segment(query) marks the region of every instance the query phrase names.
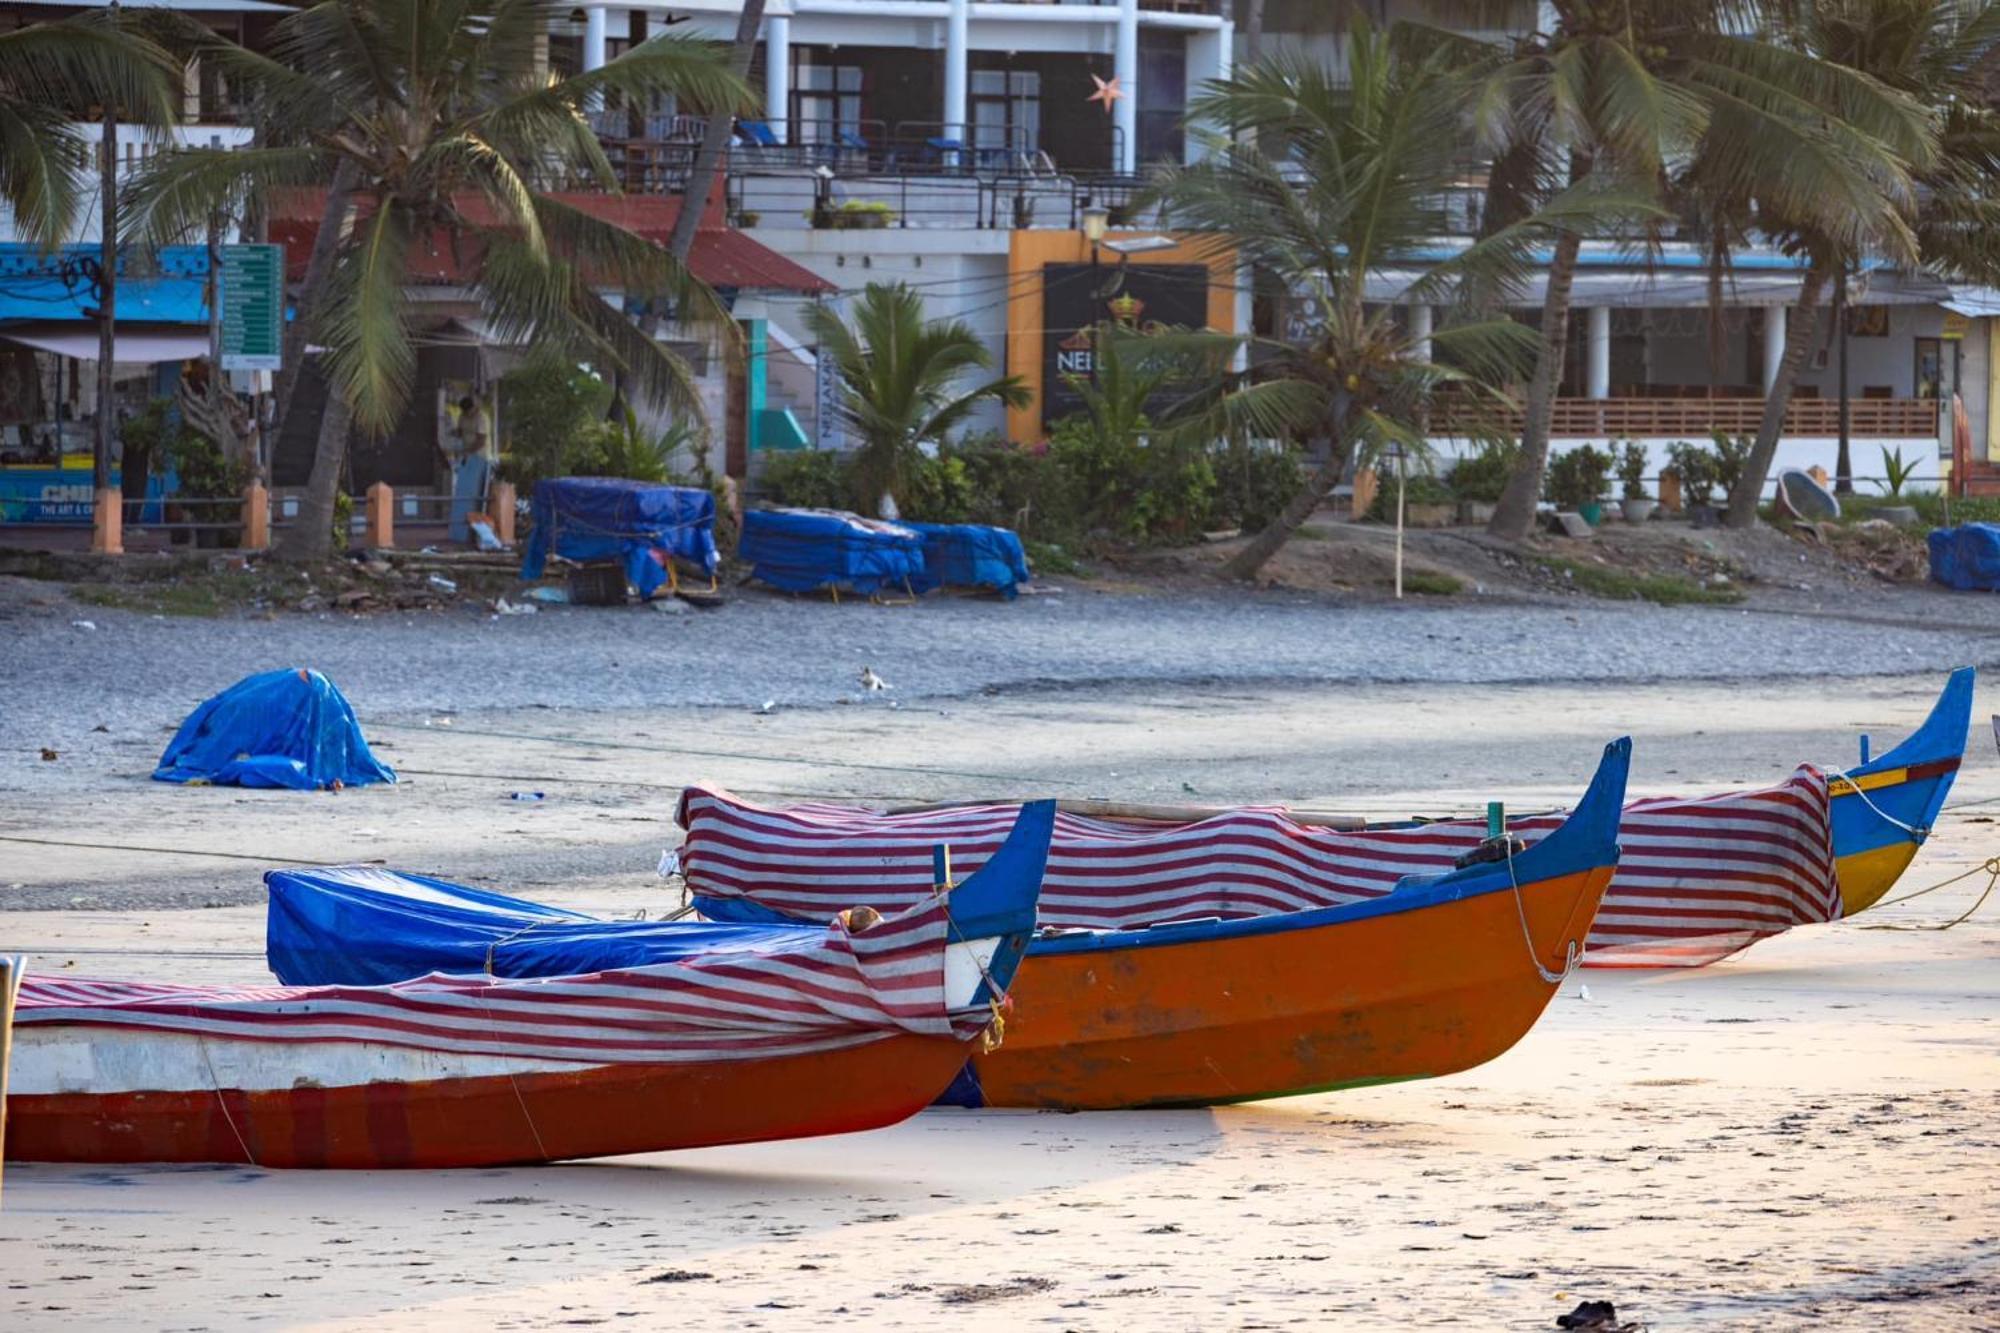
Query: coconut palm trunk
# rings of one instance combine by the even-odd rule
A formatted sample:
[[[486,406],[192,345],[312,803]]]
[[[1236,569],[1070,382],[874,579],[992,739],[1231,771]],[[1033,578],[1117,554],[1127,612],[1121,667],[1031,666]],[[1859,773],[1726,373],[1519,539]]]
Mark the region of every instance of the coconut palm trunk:
[[[301,561],[324,561],[332,553],[332,527],[352,424],[352,409],[345,396],[329,385],[317,437],[312,468],[296,522],[283,533],[274,551],[278,558]]]
[[[1818,305],[1828,277],[1817,259],[1806,271],[1797,305],[1790,311],[1785,348],[1776,377],[1767,395],[1756,440],[1751,453],[1729,497],[1725,525],[1736,529],[1754,526],[1763,489],[1773,463],[1796,378],[1817,333]]]
[[[1327,460],[1290,499],[1284,507],[1246,546],[1222,566],[1222,575],[1227,578],[1245,580],[1254,578],[1269,561],[1312,516],[1338,486],[1345,472],[1353,446],[1352,436],[1347,427],[1348,409],[1346,395],[1342,394],[1335,410],[1331,442]]]
[[[330,276],[360,169],[352,160],[342,159],[331,181],[298,296],[294,318],[287,324],[283,335],[281,368],[274,383],[275,407],[272,439],[280,438],[304,360],[305,352]]]
[[[684,189],[681,211],[667,245],[675,260],[685,262],[691,250],[698,226],[732,132],[733,118],[726,107],[712,107],[708,109],[703,138]],[[745,77],[755,51],[765,7],[764,0],[745,0],[732,46],[731,70],[738,79]]]
[[[1575,231],[1565,230],[1558,235],[1548,273],[1548,285],[1543,309],[1542,342],[1526,402],[1520,456],[1488,526],[1490,534],[1513,542],[1525,537],[1533,523],[1546,472],[1553,404],[1562,380],[1567,349],[1571,291],[1582,237]]]
[[[110,465],[115,416],[113,409],[115,348],[115,316],[117,277],[117,186],[116,179],[118,123],[115,109],[108,100],[103,114],[99,187],[101,208],[99,337],[96,384],[97,398],[93,456],[94,494],[102,493],[110,484]]]

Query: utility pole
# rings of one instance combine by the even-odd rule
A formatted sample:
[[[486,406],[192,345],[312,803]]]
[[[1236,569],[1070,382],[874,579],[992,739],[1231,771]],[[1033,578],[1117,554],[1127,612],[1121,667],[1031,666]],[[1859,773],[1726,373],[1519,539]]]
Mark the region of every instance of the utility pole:
[[[1835,292],[1834,335],[1837,340],[1838,445],[1836,467],[1835,492],[1842,495],[1851,494],[1853,490],[1852,467],[1850,453],[1851,422],[1849,401],[1848,280],[1847,262],[1843,256]]]

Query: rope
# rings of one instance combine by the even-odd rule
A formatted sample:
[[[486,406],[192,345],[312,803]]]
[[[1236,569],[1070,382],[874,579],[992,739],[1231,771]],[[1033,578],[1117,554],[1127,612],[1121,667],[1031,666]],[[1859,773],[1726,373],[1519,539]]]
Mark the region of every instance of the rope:
[[[1535,946],[1526,915],[1523,895],[1518,880],[1514,858],[1514,839],[1505,833],[1504,826],[1501,835],[1506,851],[1506,860],[1515,903],[1524,941],[1531,962],[1544,982],[1558,987],[1574,972],[1580,961],[1580,951],[1574,937],[1566,942],[1564,967],[1560,972],[1552,972],[1543,965]]]
[[[1994,856],[1960,874],[1926,887],[1875,905],[1877,909],[1901,904],[1957,883],[1983,872],[1989,875],[1988,883],[1972,905],[1957,917],[1945,923],[1909,925],[1890,923],[1869,924],[1858,927],[1864,930],[1932,932],[1948,930],[1972,917],[1985,903],[2000,883],[2000,856]]]
[[[1903,830],[1919,843],[1926,840],[1931,830],[1927,827],[1909,824],[1883,811],[1867,794],[1853,777],[1838,768],[1829,768],[1828,772],[1834,777],[1848,784],[1849,792],[1829,792],[1829,798],[1850,794],[1857,795],[1879,818],[1893,826]]]
[[[8,842],[98,850],[107,850],[245,860],[305,866],[324,866],[346,864],[384,864],[381,860],[362,862],[335,862],[287,858],[258,853],[248,853],[66,840],[0,834],[0,842]]]
[[[243,1152],[247,1163],[254,1167],[258,1165],[245,1139],[233,1118],[213,1067],[204,1036],[197,1034],[198,1046],[225,1121]]]
[[[552,1160],[519,1086],[515,1072],[510,1068],[507,1073],[508,1080],[536,1148],[538,1157],[544,1161]],[[491,1016],[491,1012],[483,995],[471,990],[469,994],[487,1017],[495,1038],[499,1038],[499,1031]]]
[[[992,1018],[979,1034],[981,1054],[990,1054],[1003,1044],[1005,1032],[1005,1014],[1012,1011],[1012,997],[993,977],[975,951],[967,950],[978,969],[988,992],[987,1004]],[[957,931],[957,924],[950,910],[949,895],[958,887],[951,882],[949,844],[942,844],[944,864],[944,882],[937,887],[937,896],[943,900],[948,924],[953,931]]]

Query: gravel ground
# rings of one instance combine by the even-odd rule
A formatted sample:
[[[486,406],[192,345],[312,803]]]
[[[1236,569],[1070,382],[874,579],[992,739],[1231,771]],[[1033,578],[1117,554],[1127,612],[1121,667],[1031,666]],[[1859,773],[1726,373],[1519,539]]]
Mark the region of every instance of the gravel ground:
[[[822,706],[854,693],[864,663],[894,684],[898,701],[957,697],[995,690],[1122,684],[1680,680],[1888,674],[2000,663],[2000,636],[1986,630],[1917,628],[1718,608],[1347,605],[1281,595],[1132,596],[1074,592],[999,602],[942,599],[912,609],[745,596],[717,612],[560,608],[532,616],[498,617],[470,612],[367,618],[177,619],[73,606],[0,608],[0,751],[70,744],[99,724],[147,728],[175,723],[194,703],[251,671],[305,663],[329,673],[366,717],[525,707],[628,709],[659,706]]]

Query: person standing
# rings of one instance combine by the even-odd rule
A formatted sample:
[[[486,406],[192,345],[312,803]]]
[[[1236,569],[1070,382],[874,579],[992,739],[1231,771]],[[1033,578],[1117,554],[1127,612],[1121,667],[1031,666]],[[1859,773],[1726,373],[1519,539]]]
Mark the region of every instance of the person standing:
[[[449,538],[462,543],[470,538],[469,517],[472,512],[483,509],[494,462],[484,410],[473,396],[461,398],[454,431],[453,466],[453,496],[450,514]]]

